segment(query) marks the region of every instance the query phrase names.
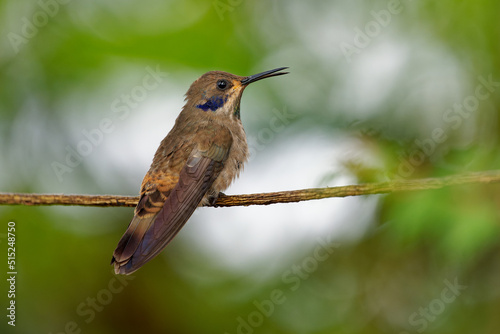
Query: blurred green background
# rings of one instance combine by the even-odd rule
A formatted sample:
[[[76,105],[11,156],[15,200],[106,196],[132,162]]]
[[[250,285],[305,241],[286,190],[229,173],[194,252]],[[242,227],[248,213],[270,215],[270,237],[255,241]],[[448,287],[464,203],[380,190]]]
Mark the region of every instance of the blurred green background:
[[[104,194],[136,195],[157,146],[170,129],[183,103],[183,95],[196,78],[208,70],[223,70],[243,76],[282,66],[290,66],[290,75],[259,82],[246,91],[242,101],[242,118],[253,155],[240,179],[226,193],[235,194],[447,175],[500,168],[500,48],[499,1],[490,0],[468,1],[252,1],[232,0],[198,1],[0,1],[0,192]],[[326,200],[266,207],[199,209],[173,243],[157,258],[128,278],[113,275],[109,260],[132,215],[132,208],[31,207],[0,206],[0,249],[7,255],[7,222],[15,221],[17,242],[16,328],[7,325],[7,284],[2,278],[2,333],[498,333],[500,329],[499,185],[491,184],[400,194]]]

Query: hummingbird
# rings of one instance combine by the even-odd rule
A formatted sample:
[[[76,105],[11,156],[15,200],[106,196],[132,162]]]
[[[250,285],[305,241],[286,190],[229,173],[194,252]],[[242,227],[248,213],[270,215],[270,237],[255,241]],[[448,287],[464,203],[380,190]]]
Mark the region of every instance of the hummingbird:
[[[185,96],[185,104],[167,136],[163,139],[154,156],[152,163],[141,184],[139,201],[134,211],[134,216],[114,251],[111,262],[116,274],[131,274],[160,253],[182,228],[198,206],[214,204],[222,191],[226,189],[239,174],[249,155],[245,132],[240,117],[240,104],[243,91],[249,84],[265,78],[287,74],[287,66],[275,69],[244,77],[220,71],[211,71],[204,74],[191,85]]]

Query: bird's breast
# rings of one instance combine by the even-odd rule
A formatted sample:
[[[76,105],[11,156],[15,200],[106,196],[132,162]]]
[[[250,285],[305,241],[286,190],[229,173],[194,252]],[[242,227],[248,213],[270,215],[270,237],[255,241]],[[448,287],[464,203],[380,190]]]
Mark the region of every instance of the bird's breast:
[[[234,179],[238,177],[243,168],[244,163],[248,160],[249,153],[248,150],[248,146],[244,130],[240,123],[235,125],[237,126],[228,127],[232,134],[233,140],[229,154],[222,170],[217,178],[214,182],[209,193],[212,195],[217,195],[218,193],[227,189]]]

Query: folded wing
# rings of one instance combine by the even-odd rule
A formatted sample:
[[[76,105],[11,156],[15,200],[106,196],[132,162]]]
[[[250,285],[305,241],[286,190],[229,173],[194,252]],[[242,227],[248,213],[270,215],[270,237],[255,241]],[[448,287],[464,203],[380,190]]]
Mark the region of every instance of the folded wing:
[[[142,196],[136,209],[136,213],[129,226],[119,243],[113,255],[112,263],[117,274],[129,274],[135,271],[162,251],[181,229],[197,207],[223,168],[223,164],[228,154],[230,146],[212,144],[208,150],[202,151],[195,149],[180,172],[178,182],[171,191],[166,194],[158,190]]]

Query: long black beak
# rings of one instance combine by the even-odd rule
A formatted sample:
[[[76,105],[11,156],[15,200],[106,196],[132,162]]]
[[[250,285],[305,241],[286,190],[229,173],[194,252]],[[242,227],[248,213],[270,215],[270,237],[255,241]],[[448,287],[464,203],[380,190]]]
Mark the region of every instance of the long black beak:
[[[262,79],[286,74],[290,73],[288,72],[278,72],[283,70],[289,68],[287,67],[280,67],[282,68],[278,68],[260,73],[246,77],[240,82],[244,85],[247,85]]]

